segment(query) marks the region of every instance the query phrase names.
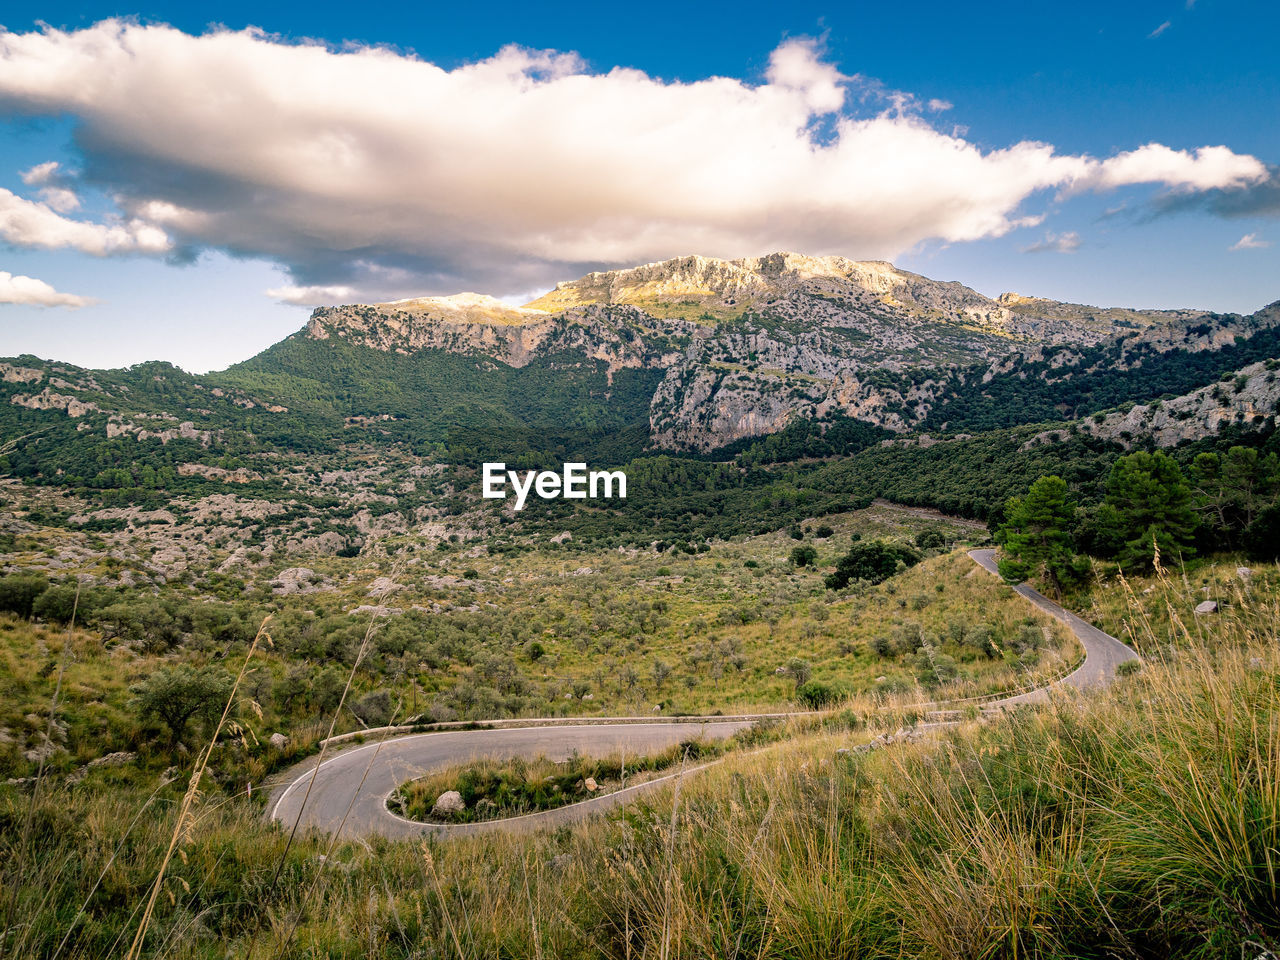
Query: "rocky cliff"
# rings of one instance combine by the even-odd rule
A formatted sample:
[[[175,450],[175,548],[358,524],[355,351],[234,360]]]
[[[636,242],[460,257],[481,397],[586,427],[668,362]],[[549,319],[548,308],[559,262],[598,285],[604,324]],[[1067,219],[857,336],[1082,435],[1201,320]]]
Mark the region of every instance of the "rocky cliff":
[[[1260,428],[1280,410],[1280,360],[1270,360],[1251,364],[1232,373],[1224,374],[1218,382],[1178,397],[1141,404],[1077,421],[1073,426],[1081,432],[1120,443],[1129,448],[1152,439],[1158,447],[1172,447],[1184,442],[1218,434],[1224,427]],[[1053,441],[1058,431],[1043,431],[1023,446]]]
[[[442,350],[519,368],[539,359],[573,354],[604,363],[610,375],[623,368],[651,368],[664,373],[650,403],[650,442],[661,448],[707,450],[781,429],[794,419],[838,413],[904,433],[922,424],[939,404],[1002,377],[1036,376],[1053,383],[1104,369],[1137,369],[1159,352],[1216,350],[1280,322],[1280,307],[1245,319],[1190,310],[1157,311],[1091,307],[1007,293],[993,300],[958,282],[937,281],[881,262],[779,253],[733,260],[691,256],[586,276],[563,284],[521,308],[473,293],[318,309],[305,333],[315,340],[334,338],[393,353]]]

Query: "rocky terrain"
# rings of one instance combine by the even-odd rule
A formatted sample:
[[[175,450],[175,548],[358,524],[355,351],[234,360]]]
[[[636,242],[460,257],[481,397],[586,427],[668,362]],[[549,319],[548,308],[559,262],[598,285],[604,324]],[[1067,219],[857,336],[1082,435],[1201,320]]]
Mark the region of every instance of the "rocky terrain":
[[[563,284],[520,309],[476,294],[319,309],[312,317],[305,336],[322,340],[333,337],[379,350],[407,354],[436,348],[520,368],[539,358],[575,352],[605,363],[610,374],[625,367],[663,370],[649,405],[651,443],[660,448],[709,451],[743,439],[777,432],[796,420],[840,414],[900,432],[915,428],[978,367],[985,381],[1029,363],[1089,370],[1090,350],[1120,344],[1121,356],[1096,361],[1114,363],[1132,350],[1215,349],[1241,333],[1243,319],[1211,317],[1200,310],[1152,311],[1090,307],[1010,294],[992,300],[959,283],[935,281],[884,263],[782,253],[733,261],[693,256],[594,274]]]
[[[226,372],[195,378],[164,364],[140,365],[125,371],[91,371],[28,357],[0,363],[10,443],[60,476],[103,471],[103,454],[46,459],[66,443],[55,420],[62,416],[80,443],[129,440],[173,447],[165,461],[182,477],[243,486],[274,477],[282,461],[244,460],[289,451],[302,434],[331,453],[349,442],[410,443],[414,450],[475,451],[486,443],[508,450],[592,445],[626,436],[614,458],[651,450],[711,452],[811,421],[847,418],[899,434],[972,432],[1000,426],[1082,418],[1120,404],[1191,392],[1227,373],[1275,355],[1280,331],[1280,304],[1249,316],[1089,307],[1012,294],[992,300],[959,283],[935,281],[884,263],[780,253],[737,260],[689,257],[585,276],[520,307],[474,293],[317,309],[300,332]],[[1174,442],[1201,421],[1188,417],[1158,428],[1156,435]],[[1098,436],[1139,435],[1134,423],[1106,420]],[[1235,411],[1245,424],[1253,423],[1253,411]]]
[[[1178,397],[1133,405],[1126,409],[1103,413],[1074,422],[1071,426],[1083,433],[1116,442],[1127,448],[1150,441],[1161,447],[1173,447],[1180,443],[1218,434],[1230,426],[1261,427],[1270,417],[1273,421],[1280,407],[1280,361],[1273,360],[1251,364],[1232,374],[1225,374],[1219,382]],[[1027,446],[1053,441],[1060,431],[1044,431],[1027,442]]]

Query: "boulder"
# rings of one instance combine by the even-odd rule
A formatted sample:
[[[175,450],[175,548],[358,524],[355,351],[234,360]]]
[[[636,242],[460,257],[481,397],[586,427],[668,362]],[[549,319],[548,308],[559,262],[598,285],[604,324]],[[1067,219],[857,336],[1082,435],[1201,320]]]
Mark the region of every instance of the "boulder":
[[[466,808],[460,793],[454,789],[443,793],[438,797],[432,809],[433,816],[450,817],[462,813]]]
[[[283,596],[312,593],[317,589],[314,583],[317,578],[315,571],[304,567],[296,567],[283,570],[273,579],[269,583],[274,594]]]
[[[584,781],[584,786],[587,791],[593,793],[599,789],[596,781],[591,777],[587,777]]]
[[[366,595],[370,597],[383,597],[393,592],[404,589],[403,585],[395,583],[390,577],[381,576],[374,579],[369,586]]]
[[[89,767],[112,766],[119,766],[127,764],[135,759],[136,753],[129,751],[118,751],[103,756],[90,761],[87,766]]]
[[[1211,614],[1216,614],[1218,611],[1218,605],[1217,601],[1211,600],[1206,600],[1197,605],[1194,612],[1198,615]]]
[[[270,746],[280,751],[286,749],[290,741],[288,737],[282,733],[276,732],[271,735],[268,739]]]

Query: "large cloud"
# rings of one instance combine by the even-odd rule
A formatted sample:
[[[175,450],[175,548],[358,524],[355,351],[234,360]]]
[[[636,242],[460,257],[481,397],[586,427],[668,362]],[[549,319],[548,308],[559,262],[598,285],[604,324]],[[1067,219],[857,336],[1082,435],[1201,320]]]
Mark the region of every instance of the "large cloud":
[[[77,32],[0,33],[0,105],[24,114],[76,116],[84,180],[114,194],[126,218],[112,230],[135,231],[113,250],[192,250],[207,246],[280,261],[297,283],[281,294],[306,300],[316,287],[347,287],[371,297],[477,288],[500,293],[532,289],[595,267],[635,263],[689,252],[730,256],[784,249],[890,258],[924,240],[962,241],[1000,235],[1032,221],[1023,204],[1040,191],[1108,190],[1134,183],[1157,183],[1175,191],[1236,190],[1266,177],[1262,163],[1219,146],[1184,152],[1153,144],[1107,159],[1058,154],[1051,145],[1029,141],[990,151],[926,123],[913,97],[896,96],[879,112],[851,111],[845,92],[856,81],[824,62],[814,41],[791,40],[773,53],[763,84],[718,77],[692,83],[667,82],[627,68],[592,74],[575,55],[507,47],[492,58],[449,71],[388,49],[289,44],[255,31],[187,35],[172,28],[108,20]],[[42,205],[0,195],[0,228],[11,243],[74,246],[94,252],[113,252],[49,204],[71,199],[49,193]]]
[[[94,303],[94,299],[60,292],[49,284],[36,278],[0,271],[0,304],[13,304],[78,308]]]

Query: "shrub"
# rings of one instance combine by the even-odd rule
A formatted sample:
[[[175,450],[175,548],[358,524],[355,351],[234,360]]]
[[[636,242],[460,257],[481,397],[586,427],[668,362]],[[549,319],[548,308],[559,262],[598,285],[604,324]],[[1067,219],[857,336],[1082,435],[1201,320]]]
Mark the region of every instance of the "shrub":
[[[0,578],[0,610],[11,612],[24,619],[32,617],[34,601],[48,588],[48,582],[44,576],[33,574],[12,574]]]
[[[365,724],[373,727],[386,725],[392,717],[393,711],[393,704],[390,692],[384,689],[379,689],[367,693],[360,697],[352,707],[352,712]]]
[[[863,580],[878,584],[894,575],[902,564],[903,568],[913,566],[922,559],[915,550],[903,545],[878,541],[856,542],[847,555],[839,560],[836,570],[826,578],[826,586],[830,589],[842,589],[854,580]]]
[[[817,550],[811,546],[805,545],[793,548],[789,556],[789,560],[795,567],[802,568],[808,566],[817,560]]]
[[[811,709],[819,709],[828,706],[836,700],[838,695],[836,690],[832,685],[814,680],[810,680],[797,688],[795,697],[798,702]]]

